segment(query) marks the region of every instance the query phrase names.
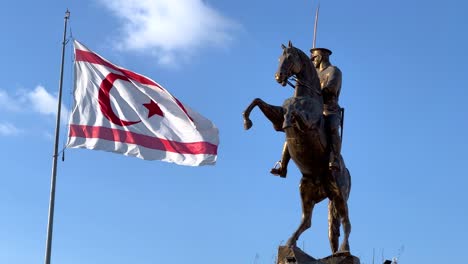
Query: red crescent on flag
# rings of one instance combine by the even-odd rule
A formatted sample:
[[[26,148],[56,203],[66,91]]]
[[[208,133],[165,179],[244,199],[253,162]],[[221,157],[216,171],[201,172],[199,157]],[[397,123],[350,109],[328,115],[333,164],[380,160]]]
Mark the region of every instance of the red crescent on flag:
[[[101,111],[108,120],[117,125],[122,126],[127,126],[139,123],[142,120],[134,121],[128,121],[120,119],[115,113],[112,109],[110,98],[110,91],[112,88],[115,81],[119,79],[130,82],[126,76],[120,75],[113,73],[109,73],[106,77],[102,82],[100,86],[99,94],[98,95],[98,99]]]
[[[123,68],[114,65],[93,52],[86,50],[75,49],[75,57],[76,61],[80,61],[87,62],[94,64],[102,65],[121,72],[125,76],[114,74],[120,77],[117,78],[128,81],[130,80],[128,79],[138,82],[142,84],[155,86],[171,96],[180,108],[185,114],[193,123],[194,120],[189,114],[187,110],[184,106],[177,98],[173,96],[164,89],[157,83],[150,79],[144,76]],[[112,82],[110,83],[109,90],[112,88]],[[120,120],[116,115],[115,121]],[[103,83],[101,85],[100,95],[102,89]],[[109,107],[111,115],[113,112]],[[109,78],[109,74],[106,78]],[[119,125],[121,123],[115,123]],[[108,119],[112,121],[109,117]],[[110,101],[109,104],[110,107]]]

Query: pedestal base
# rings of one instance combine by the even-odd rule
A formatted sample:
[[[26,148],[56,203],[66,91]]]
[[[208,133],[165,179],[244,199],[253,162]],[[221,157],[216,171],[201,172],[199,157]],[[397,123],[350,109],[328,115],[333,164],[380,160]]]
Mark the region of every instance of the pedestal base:
[[[316,259],[310,256],[297,247],[280,246],[278,249],[278,257],[277,264],[360,264],[359,258],[353,256],[348,252],[335,254],[322,259]]]

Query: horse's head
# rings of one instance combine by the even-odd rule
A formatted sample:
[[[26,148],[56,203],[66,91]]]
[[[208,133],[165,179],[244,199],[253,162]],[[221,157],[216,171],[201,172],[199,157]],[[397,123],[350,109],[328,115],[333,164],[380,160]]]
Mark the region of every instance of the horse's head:
[[[282,44],[283,51],[279,59],[279,64],[278,69],[275,75],[275,80],[283,86],[286,86],[289,77],[299,73],[302,68],[302,63],[301,58],[299,55],[300,50],[292,45],[290,40],[287,47]]]

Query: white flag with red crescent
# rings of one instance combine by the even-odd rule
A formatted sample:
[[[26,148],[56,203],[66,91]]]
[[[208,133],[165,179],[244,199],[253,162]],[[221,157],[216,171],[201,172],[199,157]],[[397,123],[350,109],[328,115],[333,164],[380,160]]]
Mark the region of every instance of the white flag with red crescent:
[[[160,85],[149,78],[113,64],[75,40],[74,44],[75,54],[75,71],[74,106],[72,110],[67,147],[72,148],[84,148],[114,152],[149,160],[160,160],[183,165],[195,166],[212,164],[216,162],[219,139],[218,130],[213,123],[183,104]]]

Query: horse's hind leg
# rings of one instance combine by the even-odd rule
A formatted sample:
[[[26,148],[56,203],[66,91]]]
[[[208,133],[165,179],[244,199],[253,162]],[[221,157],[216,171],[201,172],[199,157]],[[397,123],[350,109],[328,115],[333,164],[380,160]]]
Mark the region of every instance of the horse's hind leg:
[[[280,131],[282,130],[282,124],[284,119],[283,108],[279,106],[269,105],[259,98],[255,98],[252,102],[245,110],[243,113],[244,123],[244,128],[247,130],[251,128],[253,124],[249,117],[252,110],[257,106],[259,107],[262,112],[273,124],[275,130]]]
[[[340,218],[344,233],[344,235],[343,240],[339,249],[339,252],[343,252],[350,251],[349,243],[348,239],[351,231],[351,224],[349,218],[347,200],[342,197],[335,197],[332,202],[337,211]]]
[[[336,253],[338,250],[340,231],[340,218],[334,202],[330,199],[328,206],[328,215],[329,233],[328,233],[332,254]]]
[[[300,224],[298,228],[288,240],[286,244],[288,247],[296,246],[296,243],[300,235],[306,230],[311,227],[312,212],[316,202],[313,198],[312,195],[313,188],[310,187],[309,179],[302,177],[300,185],[300,192],[302,203],[302,219]]]

